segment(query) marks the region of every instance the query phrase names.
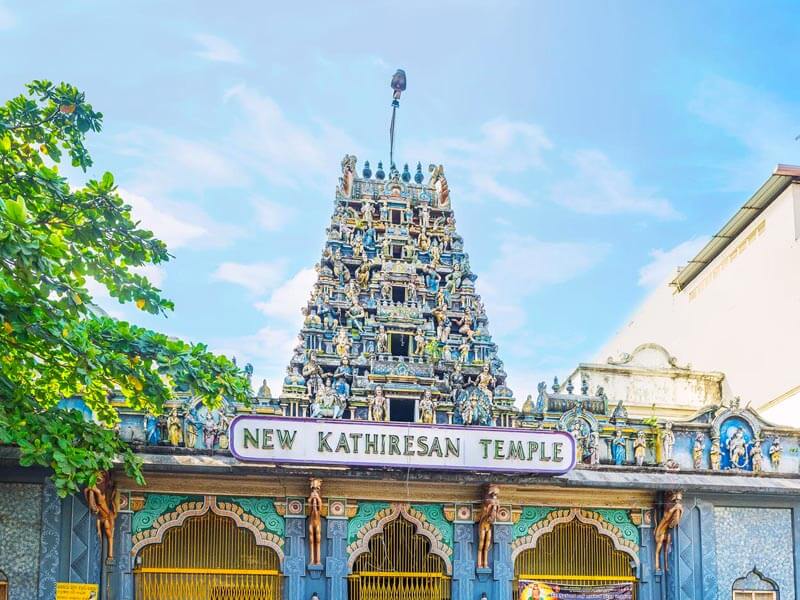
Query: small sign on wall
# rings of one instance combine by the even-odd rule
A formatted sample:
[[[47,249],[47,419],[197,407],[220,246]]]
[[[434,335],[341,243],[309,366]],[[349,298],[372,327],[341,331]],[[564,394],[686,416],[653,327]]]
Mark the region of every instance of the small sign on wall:
[[[63,582],[56,583],[56,600],[97,600],[99,596],[98,584],[71,583]]]

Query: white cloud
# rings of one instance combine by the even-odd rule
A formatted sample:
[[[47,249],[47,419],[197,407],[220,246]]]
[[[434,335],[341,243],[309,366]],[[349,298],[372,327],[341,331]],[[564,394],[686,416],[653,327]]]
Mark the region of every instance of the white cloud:
[[[5,30],[13,28],[17,23],[17,19],[15,15],[6,7],[0,3],[0,30]]]
[[[555,184],[552,191],[553,201],[577,212],[598,215],[630,213],[648,215],[663,219],[672,219],[680,216],[669,201],[658,196],[654,190],[637,186],[628,172],[615,166],[605,154],[597,150],[579,150],[569,157],[572,172],[569,179]]]
[[[157,238],[165,242],[169,250],[188,246],[197,247],[217,247],[226,245],[241,235],[241,230],[234,226],[217,223],[202,210],[191,204],[173,201],[160,197],[155,201],[136,191],[120,188],[118,191],[120,195],[132,208],[132,219],[140,222],[140,228],[151,230]]]
[[[195,34],[192,39],[200,45],[200,50],[195,52],[196,55],[211,61],[217,62],[236,63],[242,63],[243,59],[238,49],[230,42],[220,37],[209,34]]]
[[[301,308],[307,301],[317,277],[316,269],[306,268],[299,271],[275,290],[267,301],[257,303],[256,308],[268,316],[282,319],[299,327],[302,321]]]
[[[524,326],[528,310],[527,299],[545,287],[566,282],[594,266],[604,258],[609,248],[604,244],[572,242],[546,242],[531,236],[506,236],[499,249],[499,256],[490,265],[489,269],[478,281],[479,290],[485,299],[487,312],[491,320],[492,332],[501,336],[518,331]]]
[[[296,211],[291,207],[277,203],[262,197],[257,197],[252,199],[252,205],[256,215],[256,219],[261,228],[270,232],[281,231],[294,217]]]
[[[241,159],[274,183],[294,187],[298,187],[310,177],[317,179],[322,175],[329,184],[344,153],[358,153],[358,146],[346,133],[324,122],[318,122],[313,130],[292,122],[273,98],[262,95],[245,85],[239,85],[227,91],[224,98],[242,111],[242,118],[232,137],[232,148]]]
[[[408,147],[409,155],[425,158],[427,162],[441,163],[471,183],[472,189],[461,196],[469,196],[479,199],[490,198],[506,204],[521,206],[530,204],[529,197],[503,182],[508,175],[523,173],[532,169],[540,169],[545,167],[545,155],[554,145],[538,125],[522,121],[513,121],[499,117],[483,123],[477,138],[444,138],[411,143]]]
[[[262,294],[274,288],[281,280],[284,274],[286,266],[285,260],[278,260],[270,262],[259,262],[246,264],[230,262],[222,263],[212,275],[213,280],[231,283],[242,286],[254,294]]]
[[[218,340],[210,344],[210,348],[215,352],[226,355],[231,358],[235,357],[240,367],[249,362],[254,365],[253,387],[257,390],[262,379],[266,378],[275,397],[280,394],[283,377],[291,356],[293,347],[297,342],[297,330],[287,327],[267,326],[250,335]]]
[[[669,250],[657,249],[650,250],[651,261],[642,267],[639,272],[638,284],[644,287],[653,288],[663,283],[668,283],[676,275],[678,267],[682,266],[696,255],[699,250],[706,245],[709,240],[708,236],[703,236],[685,241]]]
[[[790,162],[798,153],[800,146],[794,137],[800,133],[800,123],[797,118],[799,106],[788,104],[761,90],[725,78],[714,77],[704,81],[690,104],[690,110],[702,119],[738,141],[750,152],[742,161],[729,162],[725,167],[733,177],[751,186],[753,180],[762,180],[778,162]]]

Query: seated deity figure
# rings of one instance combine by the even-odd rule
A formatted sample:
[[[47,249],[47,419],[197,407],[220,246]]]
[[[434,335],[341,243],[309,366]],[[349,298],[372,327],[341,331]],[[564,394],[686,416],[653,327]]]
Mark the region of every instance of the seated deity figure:
[[[377,386],[373,395],[370,397],[368,402],[369,406],[368,416],[370,421],[384,422],[389,421],[388,401],[384,395],[382,386]]]
[[[743,432],[741,428],[731,428],[726,445],[728,452],[731,465],[736,468],[743,468],[747,460],[747,450]]]
[[[340,327],[335,338],[335,346],[336,354],[340,357],[344,357],[349,356],[350,349],[352,345],[349,336],[345,327]]]
[[[389,349],[389,337],[383,325],[381,325],[376,339],[377,353],[388,353]]]
[[[320,366],[317,362],[316,353],[315,351],[309,351],[308,360],[303,367],[302,374],[305,379],[308,396],[312,398],[316,396],[318,391],[322,385],[322,370]]]
[[[461,264],[457,262],[453,265],[453,271],[446,276],[446,289],[451,295],[456,293],[461,287],[463,274],[461,270]]]
[[[365,232],[362,240],[365,251],[374,252],[376,247],[376,232],[373,226],[368,226]]]
[[[305,380],[300,374],[297,366],[293,366],[286,369],[287,374],[284,380],[284,386],[288,386],[295,387],[305,386]]]
[[[315,309],[313,307],[304,309],[306,316],[304,320],[304,325],[308,328],[318,328],[322,326],[322,322],[320,318]]]
[[[421,400],[419,402],[419,422],[426,424],[430,424],[434,423],[435,417],[435,404],[432,398],[431,389],[426,389]]]
[[[473,341],[476,332],[472,328],[473,318],[469,311],[465,311],[461,319],[457,321],[457,325],[459,325],[459,333],[465,336],[469,341]]]
[[[330,378],[327,378],[323,387],[319,389],[317,394],[310,406],[311,417],[317,418],[324,417],[336,419],[341,418],[344,411],[344,405],[343,400],[336,393],[332,386]]]
[[[482,370],[477,379],[477,386],[488,398],[489,402],[493,402],[493,393],[492,388],[494,387],[496,379],[491,373],[489,365],[485,364],[482,369]]]
[[[370,267],[371,266],[369,262],[365,261],[356,269],[356,282],[362,289],[366,289],[369,285],[371,272]]]
[[[359,304],[354,304],[347,310],[346,314],[348,318],[347,321],[348,327],[355,328],[361,333],[363,333],[363,323],[366,313],[363,307]]]

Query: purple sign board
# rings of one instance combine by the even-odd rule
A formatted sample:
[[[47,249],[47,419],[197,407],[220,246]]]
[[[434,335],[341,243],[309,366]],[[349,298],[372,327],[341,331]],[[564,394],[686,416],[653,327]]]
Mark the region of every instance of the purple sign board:
[[[230,450],[239,461],[278,464],[405,467],[436,469],[554,474],[563,474],[574,468],[576,459],[575,440],[569,433],[557,431],[543,431],[515,428],[448,426],[390,422],[384,423],[361,421],[276,417],[257,415],[239,415],[232,421],[229,432]]]

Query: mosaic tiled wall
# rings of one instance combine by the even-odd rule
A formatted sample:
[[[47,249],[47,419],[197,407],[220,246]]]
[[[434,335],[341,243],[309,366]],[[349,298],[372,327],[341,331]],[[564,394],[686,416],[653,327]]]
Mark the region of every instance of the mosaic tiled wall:
[[[35,600],[37,596],[37,588],[41,523],[42,487],[36,484],[1,483],[0,488],[0,569],[8,577],[10,591],[9,600]]]
[[[713,509],[716,528],[717,573],[718,577],[718,600],[730,600],[733,583],[736,579],[746,576],[755,566],[762,574],[778,583],[780,600],[795,600],[792,540],[792,515],[790,509],[773,509],[722,507],[717,506]]]

